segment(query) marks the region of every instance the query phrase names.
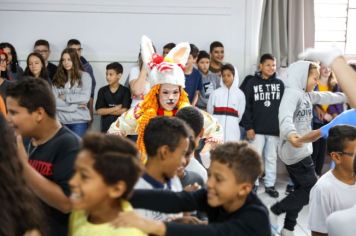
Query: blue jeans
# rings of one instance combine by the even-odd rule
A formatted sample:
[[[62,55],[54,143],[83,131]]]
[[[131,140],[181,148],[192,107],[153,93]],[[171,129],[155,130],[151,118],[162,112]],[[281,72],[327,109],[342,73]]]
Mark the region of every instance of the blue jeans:
[[[267,187],[271,187],[275,185],[277,172],[277,150],[279,142],[279,137],[277,136],[268,135],[256,134],[255,139],[251,141],[251,144],[255,147],[257,151],[261,156],[264,162],[265,174],[264,180],[266,188]],[[258,180],[254,183],[258,186],[259,185]]]
[[[74,124],[65,124],[65,126],[75,133],[80,137],[83,137],[87,130],[89,125],[88,123],[76,123]]]

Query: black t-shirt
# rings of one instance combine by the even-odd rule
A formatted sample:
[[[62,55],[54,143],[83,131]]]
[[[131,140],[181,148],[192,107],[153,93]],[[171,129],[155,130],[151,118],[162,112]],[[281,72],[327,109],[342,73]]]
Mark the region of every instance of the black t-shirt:
[[[34,147],[29,140],[25,145],[29,158],[29,162],[33,168],[35,168],[40,174],[61,187],[63,191],[67,196],[71,193],[68,184],[69,179],[72,177],[75,158],[79,150],[80,142],[79,137],[67,128],[63,126],[52,139],[43,144]],[[60,236],[67,235],[68,229],[69,214],[65,214],[52,207],[49,206],[43,202],[44,207],[48,222],[49,229],[51,233],[50,235],[56,235]]]
[[[131,97],[130,90],[127,88],[119,84],[119,88],[113,94],[111,91],[109,85],[108,85],[99,89],[96,103],[95,108],[97,110],[101,108],[110,108],[121,104],[123,109],[124,108],[125,108],[129,109],[131,104]],[[119,117],[115,115],[104,115],[102,116],[101,117],[101,132],[107,132],[108,128],[109,130],[111,124]]]
[[[55,74],[57,70],[57,66],[54,64],[50,62],[48,62],[47,68],[48,74],[50,81],[52,81]]]

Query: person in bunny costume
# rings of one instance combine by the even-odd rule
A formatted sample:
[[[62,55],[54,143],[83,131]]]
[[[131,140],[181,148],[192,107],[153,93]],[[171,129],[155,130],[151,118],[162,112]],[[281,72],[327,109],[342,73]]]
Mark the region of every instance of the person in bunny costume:
[[[125,135],[138,135],[137,144],[138,148],[141,153],[141,158],[144,163],[146,160],[145,149],[143,140],[144,130],[151,118],[158,116],[175,116],[176,112],[180,109],[190,105],[188,96],[184,89],[185,85],[185,79],[183,67],[186,63],[189,56],[190,46],[187,42],[180,43],[169,52],[164,58],[160,55],[155,53],[152,45],[152,41],[146,36],[142,36],[141,42],[142,58],[144,63],[149,73],[148,79],[150,84],[151,89],[142,102],[133,107],[117,119],[109,129],[107,133]],[[222,140],[222,130],[220,124],[211,116],[207,113],[202,111],[204,118],[204,132],[203,136],[209,143],[216,143]]]

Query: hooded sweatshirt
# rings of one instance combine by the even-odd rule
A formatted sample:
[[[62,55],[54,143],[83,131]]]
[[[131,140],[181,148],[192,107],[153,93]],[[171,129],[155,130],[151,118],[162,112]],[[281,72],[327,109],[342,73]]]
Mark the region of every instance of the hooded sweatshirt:
[[[318,92],[316,91],[306,92],[308,73],[310,62],[306,61],[297,61],[289,66],[287,73],[287,78],[284,82],[285,86],[285,90],[279,109],[280,142],[279,151],[281,160],[287,165],[291,165],[299,162],[312,153],[312,143],[308,143],[299,148],[295,148],[288,140],[288,136],[293,133],[301,135],[308,134],[311,130],[311,125],[313,116],[312,112],[313,104],[332,104],[345,102],[346,99],[344,94],[339,92],[334,93],[332,92]]]
[[[207,111],[215,117],[221,125],[224,131],[224,141],[236,141],[240,140],[240,132],[239,123],[242,118],[243,114],[245,110],[245,106],[246,102],[244,93],[239,89],[238,85],[239,83],[237,75],[229,89],[222,81],[221,87],[217,89],[210,95],[209,100],[207,106]]]

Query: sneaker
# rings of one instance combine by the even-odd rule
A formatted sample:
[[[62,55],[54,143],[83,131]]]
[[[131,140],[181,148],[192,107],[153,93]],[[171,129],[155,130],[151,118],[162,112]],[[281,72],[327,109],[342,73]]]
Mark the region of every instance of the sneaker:
[[[289,185],[289,183],[286,187],[285,195],[286,194],[287,195],[293,192],[294,190],[294,185]]]
[[[270,209],[271,208],[267,208],[269,209],[269,215],[271,231],[272,236],[278,236],[280,235],[279,232],[278,219],[278,215],[274,214]]]
[[[265,187],[265,191],[270,197],[277,198],[279,197],[279,193],[278,192],[275,188],[274,186],[270,187]]]
[[[295,236],[294,231],[286,230],[288,229],[283,228],[280,235],[283,236],[294,236],[294,234]]]

